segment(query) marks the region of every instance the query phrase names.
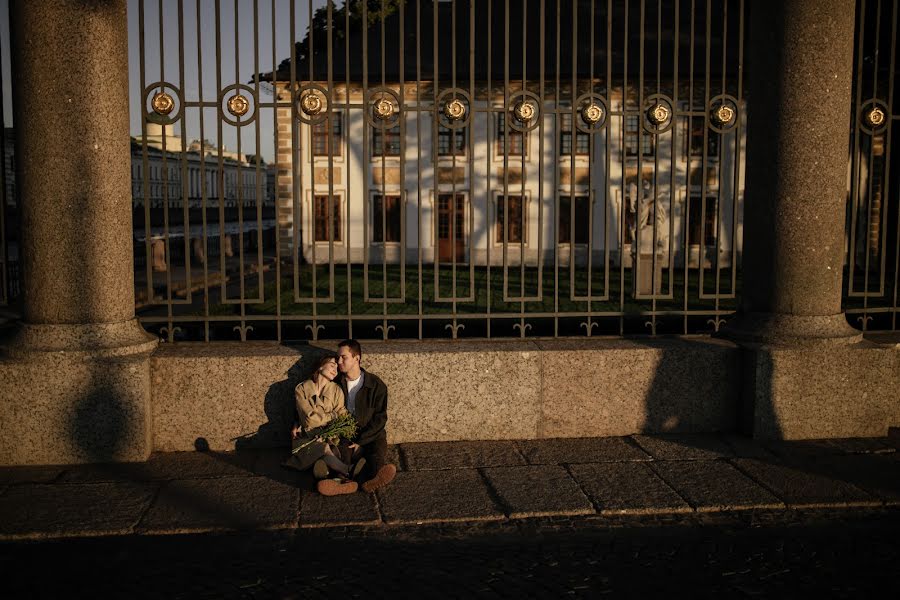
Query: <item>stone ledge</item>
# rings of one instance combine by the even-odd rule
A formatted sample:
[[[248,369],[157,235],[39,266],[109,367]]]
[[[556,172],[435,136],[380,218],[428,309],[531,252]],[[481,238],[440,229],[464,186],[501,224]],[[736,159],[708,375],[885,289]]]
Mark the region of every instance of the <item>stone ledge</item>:
[[[390,390],[388,437],[390,443],[614,436],[643,432],[689,432],[730,431],[736,429],[739,349],[729,342],[701,336],[666,338],[596,338],[580,340],[531,341],[511,340],[482,341],[366,342],[363,348],[363,366],[383,378]],[[244,443],[262,447],[284,445],[293,415],[293,388],[305,375],[314,357],[335,347],[321,343],[293,346],[261,343],[162,344],[151,359],[154,436],[155,451],[193,450],[197,444],[207,444],[212,450],[228,450]]]

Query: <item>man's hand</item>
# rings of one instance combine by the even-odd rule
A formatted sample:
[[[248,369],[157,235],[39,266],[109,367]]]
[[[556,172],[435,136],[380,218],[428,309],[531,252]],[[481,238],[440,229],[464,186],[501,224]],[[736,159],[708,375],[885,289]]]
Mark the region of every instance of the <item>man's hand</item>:
[[[355,443],[350,443],[348,447],[355,454],[360,448],[359,444]]]
[[[295,439],[299,436],[300,430],[300,429],[299,425],[295,425],[291,430],[291,439]]]

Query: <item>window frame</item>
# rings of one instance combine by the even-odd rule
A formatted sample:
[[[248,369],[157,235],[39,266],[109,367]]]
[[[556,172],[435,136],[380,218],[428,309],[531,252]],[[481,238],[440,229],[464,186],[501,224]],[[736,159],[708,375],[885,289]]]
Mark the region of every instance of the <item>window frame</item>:
[[[466,157],[468,150],[468,127],[463,127],[456,129],[445,127],[438,122],[436,145],[438,159],[439,158]],[[441,150],[441,140],[445,138],[449,138],[450,152],[445,152]],[[457,148],[453,148],[453,141],[460,135],[462,136],[461,147]]]
[[[309,125],[310,131],[310,149],[311,155],[315,158],[343,158],[343,142],[344,136],[343,115],[339,113],[333,113],[331,121],[332,125],[331,136],[325,130],[329,119],[325,119],[317,123]],[[319,152],[315,143],[320,139],[324,139],[325,148],[324,152]],[[329,153],[329,149],[334,149],[335,153]],[[321,125],[322,131],[316,131]]]
[[[574,156],[589,156],[591,148],[591,135],[573,126],[574,120],[572,112],[567,110],[559,113],[560,140],[559,151],[559,156],[572,156],[571,146],[574,142]],[[583,151],[579,150],[579,141],[584,141],[586,146]],[[563,149],[567,139],[571,149],[568,152]]]
[[[404,234],[403,225],[403,212],[404,208],[403,197],[400,192],[372,192],[370,200],[371,228],[371,235],[370,242],[374,245],[402,245]],[[396,199],[397,203],[397,227],[398,239],[394,240],[378,240],[376,233],[379,231],[375,228],[382,226],[381,211],[376,209],[376,203],[380,201],[384,202],[383,198]],[[391,213],[388,208],[385,222],[387,226],[387,231],[391,231],[391,219],[387,217]]]
[[[524,158],[528,158],[530,132],[524,132],[518,131],[512,127],[508,127],[510,139],[519,138],[522,140],[522,151],[519,153],[505,152],[504,146],[506,145],[505,126],[505,119],[508,113],[502,110],[496,113],[496,118],[492,120],[495,127],[496,127],[494,148],[495,154],[498,158],[502,159],[504,155],[518,159]]]
[[[504,195],[502,192],[495,195],[494,208],[494,221],[492,229],[496,232],[492,237],[494,245],[499,246],[504,245],[503,216],[501,213],[501,207],[504,201],[503,199],[508,196],[511,200],[514,198],[518,198],[520,202],[520,207],[521,221],[520,225],[521,233],[521,239],[517,240],[511,240],[507,234],[507,243],[510,245],[514,244],[519,245],[521,244],[528,245],[528,217],[527,212],[530,196],[527,191],[525,194],[510,194]],[[513,221],[507,221],[507,229],[512,222]]]
[[[656,144],[655,136],[643,130],[641,122],[642,116],[638,114],[626,114],[623,118],[623,148],[626,158],[649,157],[655,156]],[[632,136],[636,144],[640,144],[640,152],[634,149],[629,146],[629,140]],[[649,140],[649,151],[645,150],[644,140]]]
[[[402,153],[402,135],[399,121],[393,127],[381,128],[382,127],[371,126],[371,158],[376,161],[386,159],[399,158]],[[396,137],[396,153],[390,152],[381,152],[381,150],[387,150],[391,148],[391,139]],[[376,139],[381,136],[384,136],[382,143],[376,143]]]
[[[570,221],[566,230],[568,239],[563,239],[562,235],[563,229],[563,218],[564,214],[568,218],[571,213],[571,198],[574,197],[576,201],[575,214],[575,220],[576,224],[584,223],[586,237],[583,241],[579,241],[579,231],[575,231],[574,239],[574,245],[579,246],[586,246],[590,244],[591,233],[590,228],[590,213],[592,206],[590,194],[586,193],[578,194],[565,194],[559,193],[559,217],[557,221],[558,233],[558,244],[567,246],[572,245],[572,226]],[[583,200],[586,207],[586,214],[579,216],[578,211],[579,200]],[[563,198],[566,198],[570,208],[563,209]]]
[[[327,224],[325,239],[319,239],[319,229],[317,204],[319,198],[329,198],[327,193],[311,193],[311,206],[310,215],[311,227],[313,238],[312,242],[318,244],[328,244],[332,241],[327,238]],[[339,193],[333,193],[331,197],[336,210],[333,216],[336,222],[333,223],[335,233],[333,241],[336,243],[343,243],[343,195]]]

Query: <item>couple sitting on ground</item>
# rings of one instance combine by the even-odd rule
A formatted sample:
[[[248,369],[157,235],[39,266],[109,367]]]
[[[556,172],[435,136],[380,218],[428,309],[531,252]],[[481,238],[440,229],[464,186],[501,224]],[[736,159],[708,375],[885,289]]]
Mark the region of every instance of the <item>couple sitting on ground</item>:
[[[292,429],[292,444],[295,451],[285,465],[300,470],[312,469],[317,481],[317,489],[321,494],[329,496],[356,492],[361,480],[363,492],[371,492],[390,483],[396,475],[396,466],[387,462],[387,445],[385,428],[387,420],[387,387],[380,378],[360,368],[361,348],[357,340],[349,339],[338,344],[338,354],[325,355],[318,360],[311,378],[298,385],[295,390],[297,421]],[[320,435],[323,429],[335,419],[349,414],[356,419],[357,431],[353,440],[326,440]]]

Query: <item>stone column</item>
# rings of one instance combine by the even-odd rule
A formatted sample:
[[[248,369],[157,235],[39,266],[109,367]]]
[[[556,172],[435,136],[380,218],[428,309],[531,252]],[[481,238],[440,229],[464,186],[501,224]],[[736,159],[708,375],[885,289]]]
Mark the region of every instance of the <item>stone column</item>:
[[[724,334],[738,341],[790,344],[857,341],[861,335],[848,325],[841,310],[848,144],[851,119],[851,90],[855,8],[854,0],[775,0],[750,3],[748,58],[748,139],[741,312]]]
[[[17,179],[21,201],[21,232],[24,278],[24,323],[3,348],[1,365],[4,401],[0,408],[0,464],[59,463],[144,460],[151,450],[149,356],[157,342],[135,320],[133,281],[126,0],[58,0],[40,2],[14,1],[11,12],[14,123],[16,128]]]
[[[851,93],[855,8],[854,0],[774,0],[749,3],[748,54],[748,143],[741,312],[723,332],[742,347],[741,428],[759,439],[797,439],[885,435],[898,414],[896,391],[900,350],[863,341],[841,311],[849,133],[851,129]]]

